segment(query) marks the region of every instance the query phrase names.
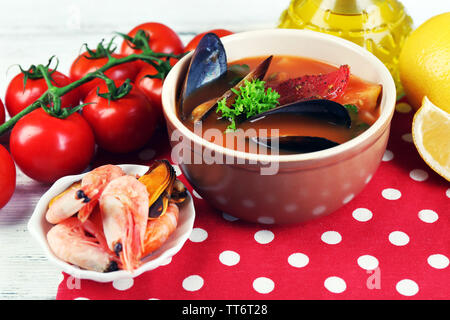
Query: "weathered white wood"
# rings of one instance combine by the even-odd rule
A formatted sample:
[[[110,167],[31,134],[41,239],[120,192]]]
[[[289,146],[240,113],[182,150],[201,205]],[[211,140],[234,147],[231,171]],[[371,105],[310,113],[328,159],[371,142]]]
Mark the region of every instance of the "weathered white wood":
[[[181,35],[183,41],[187,43],[195,33],[218,27],[238,31],[275,27],[282,10],[288,5],[289,0],[184,0],[174,1],[138,0],[132,1],[114,0],[84,0],[72,1],[50,0],[2,0],[0,6],[0,98],[3,99],[7,84],[18,71],[14,65],[19,64],[27,68],[30,64],[45,63],[51,55],[56,55],[60,61],[59,70],[67,73],[71,63],[85,42],[93,47],[101,38],[109,39],[114,31],[126,32],[139,23],[147,21],[160,21],[170,26]],[[48,187],[33,181],[19,172],[16,193],[8,205],[0,210],[0,299],[54,299],[62,274],[49,263],[26,229],[27,222],[39,197],[45,192]],[[450,10],[450,1],[434,0],[404,0],[403,2],[417,25],[436,14]]]

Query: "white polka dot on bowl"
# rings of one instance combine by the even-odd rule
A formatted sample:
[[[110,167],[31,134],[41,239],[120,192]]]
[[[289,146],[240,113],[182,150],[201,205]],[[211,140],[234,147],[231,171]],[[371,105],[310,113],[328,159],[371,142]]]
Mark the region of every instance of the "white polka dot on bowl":
[[[354,197],[354,194],[350,194],[348,195],[343,199],[342,203],[345,204],[349,203]]]
[[[322,205],[318,205],[320,206],[315,207],[312,212],[313,215],[317,216],[323,214],[326,210],[326,206]]]
[[[268,224],[268,225],[276,223],[275,222],[275,221],[273,217],[263,216],[261,216],[257,218],[257,222],[261,223],[262,224]]]
[[[222,216],[225,220],[233,222],[234,221],[239,220],[239,218],[237,218],[226,213],[222,213]]]

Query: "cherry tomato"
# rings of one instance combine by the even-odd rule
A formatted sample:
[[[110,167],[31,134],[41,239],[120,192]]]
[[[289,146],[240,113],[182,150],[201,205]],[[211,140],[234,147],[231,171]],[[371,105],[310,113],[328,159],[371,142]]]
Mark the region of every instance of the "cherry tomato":
[[[14,192],[16,184],[16,170],[15,165],[10,155],[6,149],[0,144],[0,191],[1,189],[0,196],[0,209],[6,205],[12,196]]]
[[[218,37],[222,37],[233,34],[234,33],[230,31],[225,29],[214,29],[197,35],[191,40],[185,48],[185,52],[187,52],[195,50],[199,42],[203,36],[207,33],[213,33],[217,35]]]
[[[4,123],[5,121],[5,113],[4,106],[0,98],[0,125]]]
[[[153,75],[157,73],[156,69],[153,66],[149,65],[142,68],[136,77],[135,83],[138,88],[144,93],[151,102],[154,107],[157,114],[158,121],[162,119],[162,107],[161,96],[162,90],[163,80],[158,78],[149,78],[144,76],[149,75]]]
[[[24,89],[24,73],[20,73],[12,79],[7,88],[5,98],[5,104],[9,114],[12,117],[37,100],[48,88],[44,78],[36,79],[28,78]],[[61,98],[62,102],[60,107],[73,107],[79,104],[80,99],[78,90],[74,90],[69,92]],[[56,71],[51,74],[52,84],[58,87],[62,87],[71,83],[71,79],[58,71]]]
[[[68,175],[81,173],[89,164],[94,154],[95,146],[95,142],[93,133],[88,123],[79,113],[75,113],[69,116],[65,119],[59,119],[48,114],[41,108],[39,108],[26,115],[18,121],[11,132],[10,141],[10,145],[11,153],[16,163],[25,174],[31,178],[41,182],[51,183],[64,176]]]
[[[70,77],[73,82],[80,79],[87,74],[95,71],[107,63],[108,59],[107,57],[95,58],[90,58],[86,52],[76,58],[72,64],[70,71]],[[125,80],[127,79],[134,80],[139,70],[140,66],[135,62],[124,63],[107,70],[104,74],[112,80]],[[99,79],[94,79],[77,88],[79,89],[81,99],[83,100],[92,89],[98,87],[103,81]],[[112,57],[119,58],[125,57],[124,55],[116,54],[112,53]]]
[[[137,26],[131,30],[128,34],[130,37],[134,37],[138,30],[144,30],[149,36],[149,45],[152,50],[159,53],[164,53],[181,54],[184,50],[184,46],[181,40],[177,34],[170,28],[163,24],[154,22],[149,22]],[[127,41],[123,41],[121,48],[121,53],[125,55],[129,55],[135,53],[141,53],[142,51],[138,49],[134,49],[130,47]],[[145,62],[140,61],[140,65],[144,66]]]
[[[154,106],[140,90],[134,84],[130,84],[133,86],[130,92],[123,97],[116,100],[111,100],[98,96],[96,90],[91,90],[85,99],[85,103],[90,103],[83,108],[82,113],[83,117],[88,121],[94,132],[97,144],[102,148],[108,151],[116,153],[124,153],[137,150],[144,146],[152,136],[156,126],[157,116],[157,110]],[[100,94],[108,92],[106,84],[101,84],[99,92]],[[124,81],[116,81],[116,86],[120,86]]]
[[[157,71],[152,65],[146,64],[140,71],[137,75],[135,81],[136,86],[144,93],[153,105],[157,114],[157,118],[160,123],[164,122],[163,121],[163,116],[161,95],[162,91],[163,79],[157,78],[150,78],[145,76],[149,75],[153,75],[157,74]],[[178,61],[174,59],[170,60],[172,66]]]

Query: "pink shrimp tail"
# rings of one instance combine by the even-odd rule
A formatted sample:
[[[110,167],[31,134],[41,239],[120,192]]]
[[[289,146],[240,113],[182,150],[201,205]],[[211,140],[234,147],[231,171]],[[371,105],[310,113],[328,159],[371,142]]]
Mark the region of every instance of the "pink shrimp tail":
[[[139,226],[134,222],[133,215],[129,209],[127,211],[128,226],[126,232],[125,238],[123,242],[123,250],[121,256],[122,263],[125,269],[130,271],[134,270],[140,266],[141,262],[140,260],[142,255],[143,241],[144,240],[141,236],[141,231]]]

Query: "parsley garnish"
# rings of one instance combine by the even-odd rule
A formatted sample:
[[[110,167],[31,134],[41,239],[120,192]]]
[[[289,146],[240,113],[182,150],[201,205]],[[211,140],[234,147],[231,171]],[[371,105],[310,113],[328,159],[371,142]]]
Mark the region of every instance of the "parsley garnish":
[[[358,109],[356,105],[351,104],[347,104],[343,106],[348,110],[353,112],[357,114],[358,113]]]
[[[221,116],[229,120],[231,124],[227,128],[227,130],[236,131],[236,117],[243,115],[247,118],[254,116],[274,108],[279,104],[278,100],[281,96],[271,88],[265,89],[265,81],[257,79],[251,81],[245,80],[244,85],[237,89],[232,88],[231,90],[236,96],[234,103],[228,108],[225,98],[219,101],[216,109],[216,113],[221,113]]]

